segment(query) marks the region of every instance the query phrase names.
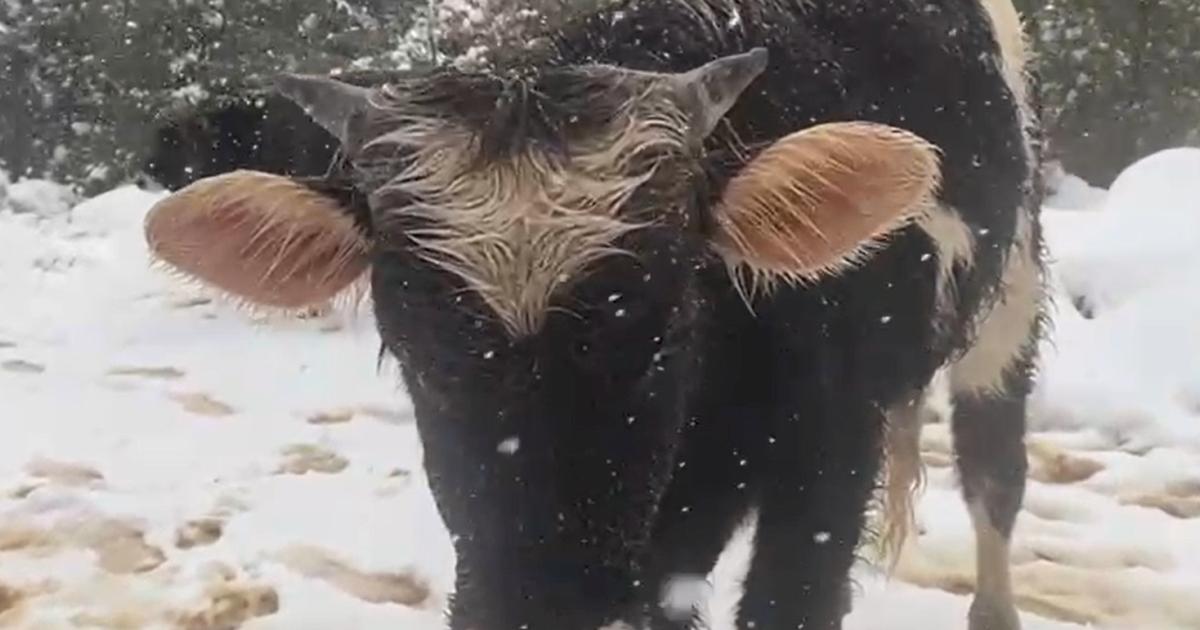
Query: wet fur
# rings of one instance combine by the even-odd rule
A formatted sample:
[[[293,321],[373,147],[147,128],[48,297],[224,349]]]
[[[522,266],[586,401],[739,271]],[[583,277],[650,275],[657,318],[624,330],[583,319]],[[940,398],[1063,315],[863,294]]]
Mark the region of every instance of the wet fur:
[[[378,222],[408,224],[406,231],[426,260],[456,275],[487,302],[513,336],[533,335],[542,327],[556,293],[603,257],[625,253],[615,243],[622,236],[654,220],[653,216],[630,216],[625,207],[636,189],[652,179],[661,162],[685,151],[684,115],[669,101],[642,85],[588,86],[587,72],[577,77],[582,95],[604,90],[614,109],[608,120],[572,120],[550,113],[551,108],[566,112],[597,108],[595,104],[552,101],[539,94],[555,94],[553,87],[514,81],[475,82],[471,87],[478,96],[496,95],[493,103],[513,99],[513,112],[486,110],[491,118],[482,122],[444,112],[471,106],[462,102],[464,85],[456,85],[449,103],[437,91],[439,86],[393,86],[376,105],[365,152],[355,162],[372,177],[378,171],[388,178],[376,191],[377,197],[400,200],[399,204],[380,203],[375,209]],[[531,132],[502,135],[492,128],[492,120],[522,119]]]
[[[936,371],[968,355],[994,307],[1002,303],[1015,251],[1040,269],[1039,180],[1028,131],[1034,125],[1012,85],[990,18],[981,4],[957,1],[627,0],[567,23],[542,51],[500,58],[499,87],[453,76],[440,83],[444,114],[469,129],[482,165],[502,161],[535,147],[566,152],[628,100],[578,88],[587,82],[537,83],[545,68],[587,62],[677,73],[760,44],[770,49],[771,63],[704,145],[697,161],[669,161],[625,202],[638,217],[653,210],[658,223],[617,236],[615,244],[633,255],[607,257],[556,299],[537,334],[515,339],[463,277],[429,260],[406,231],[429,224],[402,212],[368,216],[375,231],[371,285],[381,336],[400,363],[417,415],[432,491],[455,542],[460,567],[449,622],[454,630],[505,628],[580,630],[649,619],[655,629],[684,628],[656,607],[663,579],[673,573],[706,573],[749,510],[758,512],[757,551],[747,576],[738,627],[840,628],[844,590],[885,451],[886,411],[924,389]],[[818,123],[869,120],[910,130],[938,147],[945,159],[936,211],[948,209],[941,231],[919,221],[898,232],[866,263],[810,286],[781,288],[746,305],[710,246],[713,207],[746,162],[779,138]],[[1000,361],[1002,396],[956,392],[956,446],[962,447],[967,493],[1001,535],[1020,493],[1008,477],[1022,472],[1012,448],[1023,433],[1023,403],[1042,319],[1040,299],[1032,325],[1013,362]],[[358,186],[379,189],[397,173],[383,167]],[[497,445],[517,435],[522,443],[515,455],[498,454]],[[568,132],[571,114],[584,117],[577,137]],[[403,208],[407,190],[381,205]]]

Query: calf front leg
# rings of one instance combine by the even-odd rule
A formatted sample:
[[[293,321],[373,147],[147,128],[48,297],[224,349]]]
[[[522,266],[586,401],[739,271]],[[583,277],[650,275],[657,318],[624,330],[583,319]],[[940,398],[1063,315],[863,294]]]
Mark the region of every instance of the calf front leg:
[[[871,494],[880,459],[879,438],[884,416],[880,410],[869,408],[844,409],[823,411],[820,418],[795,416],[777,431],[758,492],[760,501],[754,553],[738,617],[739,630],[787,629],[834,630],[839,628],[848,609],[849,575],[864,523],[864,511]]]
[[[706,412],[690,421],[685,444],[679,455],[671,485],[661,505],[648,552],[645,577],[645,606],[653,630],[683,630],[704,626],[694,602],[680,601],[671,592],[680,585],[679,580],[706,580],[738,526],[747,515],[757,466],[749,463],[767,442],[768,436],[753,425],[761,413],[738,400],[706,401]]]

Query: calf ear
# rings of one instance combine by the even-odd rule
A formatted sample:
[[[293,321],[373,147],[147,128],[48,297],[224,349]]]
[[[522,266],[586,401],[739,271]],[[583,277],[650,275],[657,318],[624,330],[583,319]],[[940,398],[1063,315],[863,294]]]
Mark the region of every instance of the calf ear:
[[[252,171],[238,171],[200,180],[162,200],[152,208],[145,220],[145,237],[152,255],[173,269],[253,305],[291,309],[297,309],[324,304],[362,277],[367,268],[369,243],[356,226],[350,214],[335,199],[282,176]]]
[[[714,213],[716,229],[712,244],[732,268],[749,275],[756,285],[811,280],[841,271],[862,260],[889,235],[929,207],[940,183],[940,162],[937,148],[914,134],[886,125],[862,122],[823,124],[789,135],[764,150],[730,181]]]
[[[723,57],[687,72],[668,76],[668,81],[673,87],[679,99],[692,118],[693,131],[701,138],[708,136],[745,90],[768,67],[769,57],[767,48],[759,47],[744,53]]]
[[[370,100],[371,90],[339,81],[332,78],[313,75],[282,74],[275,78],[275,87],[279,93],[296,103],[317,123],[338,139],[340,143],[352,152],[356,148],[357,140],[354,133],[354,123],[366,113]]]

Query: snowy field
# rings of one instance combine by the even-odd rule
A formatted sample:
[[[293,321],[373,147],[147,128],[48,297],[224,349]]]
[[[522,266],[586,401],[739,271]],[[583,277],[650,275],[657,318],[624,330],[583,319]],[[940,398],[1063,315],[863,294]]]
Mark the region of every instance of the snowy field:
[[[149,268],[140,230],[144,213],[157,197],[128,187],[79,203],[42,181],[6,185],[0,177],[0,537],[0,627],[26,630],[77,629],[279,630],[438,629],[452,578],[452,550],[427,491],[410,405],[398,385],[394,365],[376,370],[377,338],[367,311],[298,321],[257,320]],[[1065,178],[1045,213],[1058,305],[1031,414],[1031,483],[1014,544],[1015,588],[1028,630],[1092,627],[1151,630],[1200,629],[1200,284],[1200,155],[1200,151],[1161,154],[1132,168],[1106,193]],[[971,530],[951,472],[946,426],[928,426],[923,448],[930,479],[918,512],[920,534],[890,580],[868,565],[856,571],[861,588],[850,630],[962,630],[974,576]],[[713,615],[723,629],[745,547],[734,543],[717,569]]]

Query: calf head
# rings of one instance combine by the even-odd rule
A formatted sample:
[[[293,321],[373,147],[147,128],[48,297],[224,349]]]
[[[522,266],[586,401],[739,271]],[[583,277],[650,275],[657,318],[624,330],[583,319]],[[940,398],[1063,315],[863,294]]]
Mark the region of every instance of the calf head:
[[[192,249],[196,256],[167,258],[171,263],[249,301],[275,305],[270,270],[281,248],[302,257],[304,243],[287,238],[299,222],[328,215],[330,236],[344,228],[343,240],[364,237],[357,231],[377,226],[387,243],[400,243],[480,296],[512,337],[535,335],[560,296],[599,259],[629,251],[622,242],[639,231],[672,227],[675,241],[701,240],[731,267],[765,282],[814,279],[853,263],[923,208],[938,182],[936,150],[912,134],[882,125],[858,122],[824,124],[797,132],[762,150],[713,200],[704,189],[702,141],[766,65],[766,51],[726,57],[685,74],[654,74],[601,65],[530,70],[505,76],[440,72],[422,76],[403,75],[377,89],[321,77],[285,75],[276,86],[339,142],[354,168],[350,186],[369,197],[371,226],[336,221],[338,203],[317,181],[270,177],[266,172],[295,176],[293,168],[260,168],[236,172],[240,133],[281,145],[298,126],[292,123],[274,131],[253,125],[266,119],[262,112],[236,111],[247,120],[206,134],[213,121],[198,119],[162,130],[160,141],[173,147],[214,134],[231,141],[228,160],[190,168],[201,184],[162,203],[152,218],[169,215],[175,222],[203,217],[229,224],[202,237],[180,228],[147,230],[154,243],[170,249],[172,239],[252,239],[261,245],[238,261],[242,274],[258,282],[262,295],[241,286],[246,278],[215,277],[199,271],[218,256]],[[231,216],[263,223],[249,231]],[[370,255],[365,247],[357,250],[363,269]]]
[[[668,481],[686,406],[698,319],[704,316],[705,295],[697,276],[709,265],[725,265],[750,288],[812,280],[847,267],[925,207],[939,179],[936,151],[917,137],[897,129],[860,122],[828,124],[799,131],[764,148],[717,191],[705,169],[704,140],[767,64],[766,50],[757,49],[678,74],[659,74],[599,65],[522,69],[499,75],[440,71],[367,88],[318,77],[284,75],[277,86],[339,142],[349,165],[320,184],[260,173],[234,172],[199,182],[163,201],[147,219],[147,237],[155,254],[176,268],[254,304],[297,309],[332,299],[368,275],[383,344],[399,359],[417,413],[431,485],[458,552],[460,568],[453,623],[456,628],[518,627],[593,628],[608,622],[627,590],[659,498]]]

